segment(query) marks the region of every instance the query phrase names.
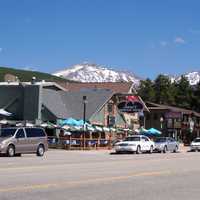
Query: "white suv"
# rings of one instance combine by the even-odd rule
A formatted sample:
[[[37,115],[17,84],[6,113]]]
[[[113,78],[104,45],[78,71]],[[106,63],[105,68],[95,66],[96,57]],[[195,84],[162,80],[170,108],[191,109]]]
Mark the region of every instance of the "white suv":
[[[114,147],[116,153],[125,152],[137,152],[135,153],[139,154],[143,152],[147,152],[152,153],[154,149],[155,145],[153,141],[152,141],[147,137],[143,135],[137,135],[133,136],[129,136],[127,137],[121,142],[116,143]]]

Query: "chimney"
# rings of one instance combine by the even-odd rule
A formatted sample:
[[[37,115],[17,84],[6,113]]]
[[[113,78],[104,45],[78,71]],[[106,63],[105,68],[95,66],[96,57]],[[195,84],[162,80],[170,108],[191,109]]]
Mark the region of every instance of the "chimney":
[[[33,84],[33,86],[36,82],[36,77],[32,77],[31,84]]]

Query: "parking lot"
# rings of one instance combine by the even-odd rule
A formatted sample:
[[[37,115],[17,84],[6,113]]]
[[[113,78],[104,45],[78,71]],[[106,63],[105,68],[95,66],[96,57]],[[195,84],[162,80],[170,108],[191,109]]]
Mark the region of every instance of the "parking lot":
[[[23,155],[19,157],[10,158],[6,157],[0,157],[0,200],[21,199],[29,200],[34,199],[46,199],[50,200],[57,199],[83,200],[98,199],[115,199],[120,200],[125,199],[129,200],[136,199],[165,199],[199,199],[200,175],[200,153],[196,152],[187,152],[187,148],[183,148],[180,153],[170,153],[162,154],[158,153],[150,154],[142,154],[138,155],[134,154],[110,154],[112,151],[77,151],[51,150],[46,153],[44,157],[38,157],[34,155]]]

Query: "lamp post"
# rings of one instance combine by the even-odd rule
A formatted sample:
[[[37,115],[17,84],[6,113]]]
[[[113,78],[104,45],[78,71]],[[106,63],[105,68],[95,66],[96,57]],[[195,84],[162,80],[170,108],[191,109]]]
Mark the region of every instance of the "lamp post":
[[[163,123],[164,119],[161,115],[160,120],[160,127],[162,131],[163,128]]]
[[[85,96],[83,96],[83,149],[85,149],[85,130],[86,116],[86,111],[87,97]]]

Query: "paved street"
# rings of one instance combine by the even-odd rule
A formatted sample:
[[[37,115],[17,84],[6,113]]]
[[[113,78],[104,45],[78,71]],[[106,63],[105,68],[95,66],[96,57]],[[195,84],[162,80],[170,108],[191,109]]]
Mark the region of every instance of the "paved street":
[[[200,153],[193,153],[184,151],[180,153],[171,153],[163,154],[155,153],[151,155],[147,154],[137,155],[133,154],[115,155],[109,154],[109,151],[73,151],[51,150],[42,158],[32,155],[24,155],[21,157],[10,158],[4,157],[0,157],[0,200],[8,200],[12,199],[19,200],[30,200],[34,199],[45,200],[56,200],[60,199],[79,200],[101,200],[131,200],[135,199],[142,200],[151,199],[178,200],[180,199],[199,200],[200,176]]]

